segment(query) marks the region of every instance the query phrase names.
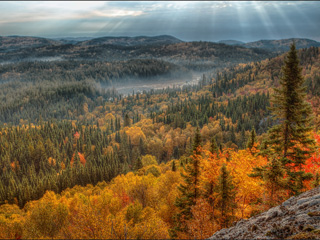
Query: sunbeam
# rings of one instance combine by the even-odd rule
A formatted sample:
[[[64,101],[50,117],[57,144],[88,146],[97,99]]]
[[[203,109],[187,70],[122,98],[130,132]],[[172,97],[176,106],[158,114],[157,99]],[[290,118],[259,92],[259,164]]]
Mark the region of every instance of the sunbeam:
[[[16,34],[50,36],[77,36],[80,32],[85,36],[101,36],[109,34],[124,36],[129,34],[133,36],[142,35],[156,35],[169,34],[187,40],[197,40],[216,41],[226,39],[235,39],[243,41],[253,41],[263,39],[278,39],[285,36],[290,37],[307,36],[314,39],[320,39],[318,24],[320,20],[320,2],[294,2],[272,1],[254,1],[250,2],[242,1],[136,1],[119,2],[115,1],[104,2],[100,1],[66,2],[48,1],[50,2],[0,2],[0,26],[2,35]]]
[[[261,27],[268,33],[264,35],[269,39],[274,39],[275,37],[274,29],[274,25],[272,21],[269,16],[268,12],[265,10],[265,6],[262,5],[266,5],[271,3],[269,2],[258,2],[252,1],[254,2],[250,2],[253,6],[253,8],[258,14],[260,18]]]

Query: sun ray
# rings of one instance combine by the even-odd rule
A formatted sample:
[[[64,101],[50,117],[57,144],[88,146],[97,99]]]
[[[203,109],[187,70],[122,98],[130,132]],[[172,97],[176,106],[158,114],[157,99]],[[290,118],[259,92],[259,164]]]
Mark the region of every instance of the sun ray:
[[[255,11],[259,13],[258,14],[260,18],[262,26],[267,33],[266,38],[272,39],[276,38],[276,36],[274,32],[274,25],[269,16],[263,5],[264,4],[268,4],[271,2],[256,2],[254,1],[249,3],[253,4],[252,5]]]
[[[277,31],[277,36],[280,36],[277,38],[285,38],[289,36],[293,36],[298,37],[299,35],[294,26],[292,22],[283,10],[283,9],[276,4],[272,4],[272,6],[275,10],[277,13],[277,15],[281,17],[286,26],[285,27],[291,31],[286,33],[280,30],[281,31]]]

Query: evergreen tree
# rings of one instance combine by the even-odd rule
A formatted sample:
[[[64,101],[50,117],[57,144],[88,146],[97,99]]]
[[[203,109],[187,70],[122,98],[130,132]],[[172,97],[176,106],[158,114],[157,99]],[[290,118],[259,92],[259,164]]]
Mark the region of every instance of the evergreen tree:
[[[320,185],[320,178],[319,173],[316,173],[315,178],[313,182],[313,187],[316,187]]]
[[[248,176],[254,177],[258,177],[264,180],[266,184],[267,188],[270,192],[270,198],[268,203],[271,207],[278,204],[281,199],[280,200],[276,199],[277,194],[280,190],[284,189],[287,183],[287,181],[284,177],[285,173],[285,170],[282,164],[278,158],[274,156],[272,158],[270,155],[270,160],[266,166],[261,167],[257,167],[253,169],[254,173],[253,173]]]
[[[198,127],[194,138],[194,142],[193,147],[194,153],[190,159],[189,163],[186,165],[184,173],[181,173],[182,179],[183,177],[184,182],[178,186],[178,189],[181,193],[181,197],[177,198],[175,204],[179,209],[179,213],[175,217],[175,227],[171,231],[171,236],[176,237],[177,232],[187,232],[187,227],[183,222],[192,218],[191,207],[195,205],[197,199],[200,195],[198,185],[200,171],[199,167],[199,159],[200,151],[199,146],[201,146],[201,137]]]
[[[127,113],[125,115],[124,123],[124,127],[130,126],[131,125],[131,121]]]
[[[176,167],[174,159],[172,162],[172,171],[175,172],[176,171]]]
[[[211,141],[210,150],[212,154],[217,153],[218,153],[218,148],[215,138],[212,138]]]
[[[145,148],[145,144],[142,138],[140,138],[139,141],[139,145],[140,153],[141,155],[145,155],[146,149]]]
[[[140,157],[138,157],[135,164],[134,169],[136,171],[137,171],[143,167],[142,161]]]
[[[223,164],[220,171],[218,188],[219,200],[219,206],[221,214],[221,226],[224,227],[228,227],[228,226],[231,220],[232,222],[232,211],[235,206],[235,191],[234,186],[232,182],[232,178],[229,172],[227,169],[225,164]]]
[[[198,150],[198,147],[201,146],[201,140],[202,142],[200,132],[198,127],[197,126],[196,131],[193,143],[193,153],[195,150],[195,154],[200,154]]]
[[[285,64],[282,69],[283,76],[280,81],[280,88],[274,88],[274,93],[271,99],[273,105],[270,109],[279,123],[268,131],[268,138],[266,142],[269,148],[273,149],[285,168],[289,179],[287,187],[291,192],[293,194],[299,194],[304,187],[303,181],[309,179],[313,176],[304,172],[302,168],[314,147],[314,140],[308,135],[312,129],[310,125],[312,119],[311,116],[312,111],[310,104],[306,102],[306,88],[303,86],[304,80],[301,73],[302,70],[300,66],[294,42],[285,60]]]
[[[252,130],[250,134],[250,136],[247,143],[247,148],[251,149],[250,150],[250,152],[253,147],[256,141],[256,133],[254,128],[252,128]]]
[[[230,139],[233,143],[236,143],[236,137],[233,125],[231,128]]]
[[[246,136],[244,127],[242,127],[241,132],[241,147],[244,148],[246,147]]]

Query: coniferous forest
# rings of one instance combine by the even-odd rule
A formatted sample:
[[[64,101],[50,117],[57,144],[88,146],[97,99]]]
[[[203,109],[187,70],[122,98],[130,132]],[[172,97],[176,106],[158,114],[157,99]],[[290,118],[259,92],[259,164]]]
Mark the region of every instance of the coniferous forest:
[[[13,36],[0,36],[0,239],[207,239],[221,229],[235,226],[238,222],[263,213],[289,199],[320,185],[320,43],[306,39],[264,40],[246,43],[229,40],[219,42],[199,41],[183,41],[171,36],[131,37],[69,38],[49,38]],[[271,232],[266,238],[279,238]],[[256,231],[259,227],[254,225],[252,231]]]

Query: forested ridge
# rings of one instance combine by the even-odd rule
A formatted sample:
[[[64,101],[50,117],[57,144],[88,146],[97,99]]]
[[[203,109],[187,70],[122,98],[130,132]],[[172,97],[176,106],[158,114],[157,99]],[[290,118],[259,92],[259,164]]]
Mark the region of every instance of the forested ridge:
[[[141,45],[127,46],[112,44],[101,44],[84,46],[69,44],[51,44],[37,47],[32,45],[28,48],[19,48],[9,52],[0,50],[0,60],[6,63],[25,61],[36,61],[69,60],[116,61],[125,61],[129,59],[157,59],[180,65],[196,71],[205,71],[210,69],[224,67],[243,62],[258,61],[269,57],[276,56],[276,53],[263,49],[248,48],[208,42],[181,42],[183,43]]]
[[[313,107],[314,118],[303,136],[314,140],[300,140],[303,147],[288,145],[288,149],[295,148],[306,156],[282,157],[283,148],[265,140],[273,133],[269,129],[283,123],[281,118],[275,118],[273,98],[275,91],[272,87],[281,88],[286,75],[281,67],[287,64],[284,59],[287,54],[257,62],[239,64],[216,72],[204,74],[197,85],[170,88],[134,93],[124,97],[113,89],[105,90],[100,85],[109,79],[124,79],[135,71],[138,77],[147,77],[165,73],[172,74],[184,67],[159,60],[132,60],[115,62],[75,61],[22,63],[3,65],[0,70],[2,84],[1,97],[0,160],[1,183],[0,188],[0,218],[1,238],[169,238],[206,238],[221,228],[229,226],[235,221],[252,216],[273,206],[293,195],[319,185],[320,144],[319,129],[319,79],[320,75],[319,48],[311,47],[297,52],[307,94],[305,98]],[[296,174],[298,168],[307,175]],[[296,187],[289,190],[288,183]],[[282,177],[288,181],[277,181]],[[303,114],[308,112],[301,107]]]

